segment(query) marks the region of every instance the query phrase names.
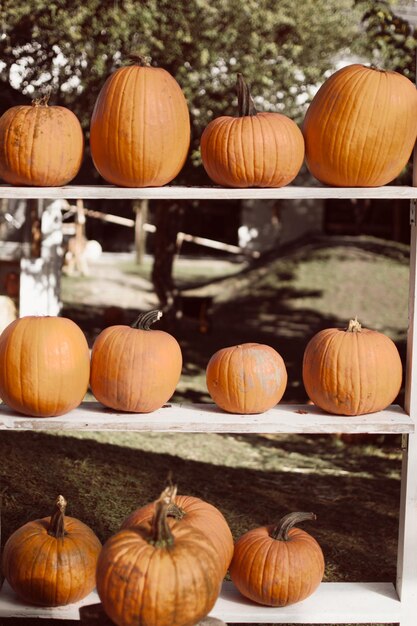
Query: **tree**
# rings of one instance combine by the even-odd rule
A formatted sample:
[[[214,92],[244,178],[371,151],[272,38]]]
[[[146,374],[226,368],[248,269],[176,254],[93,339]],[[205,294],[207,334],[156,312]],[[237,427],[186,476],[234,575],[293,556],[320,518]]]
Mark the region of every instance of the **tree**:
[[[89,121],[96,97],[107,75],[122,63],[132,49],[151,56],[153,64],[163,67],[176,77],[188,100],[192,125],[192,140],[189,158],[177,181],[190,183],[207,182],[199,157],[199,139],[204,128],[217,115],[234,114],[236,74],[240,71],[251,85],[255,101],[259,108],[282,111],[300,123],[312,90],[334,66],[334,62],[355,45],[359,50],[362,40],[360,25],[361,8],[352,0],[304,0],[300,3],[290,0],[193,0],[146,0],[139,2],[132,0],[34,0],[29,3],[17,3],[13,0],[3,0],[0,19],[0,58],[1,80],[12,83],[21,93],[31,96],[48,87],[52,89],[51,102],[68,105],[78,115],[88,139]],[[175,219],[175,207],[171,207],[165,220],[159,208],[155,256],[171,254],[174,249],[175,225],[179,228],[179,219]],[[159,261],[154,265],[154,281],[164,305],[169,307],[174,300],[171,263]],[[90,178],[97,175],[90,162]]]

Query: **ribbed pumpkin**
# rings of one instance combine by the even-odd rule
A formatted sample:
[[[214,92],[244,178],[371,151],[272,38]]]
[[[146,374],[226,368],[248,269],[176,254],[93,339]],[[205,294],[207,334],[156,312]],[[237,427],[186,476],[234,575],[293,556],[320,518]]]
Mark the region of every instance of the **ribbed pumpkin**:
[[[109,76],[98,96],[91,119],[90,138],[91,153],[95,165],[100,174],[109,182],[119,186],[134,187],[163,186],[168,183],[179,173],[186,159],[190,142],[190,122],[187,102],[177,81],[165,69],[149,66],[143,57],[131,55],[132,64],[120,68]]]
[[[149,327],[162,316],[161,311],[152,311],[139,316],[133,326],[115,325],[104,329],[97,337],[92,347],[90,384],[93,393],[99,402],[110,408],[121,411],[144,413],[151,412],[163,406],[173,394],[180,378],[182,365],[182,356],[181,349],[176,339],[170,334],[161,330],[153,330]]]
[[[301,601],[311,595],[319,585],[323,577],[325,564],[321,547],[311,535],[304,531],[293,526],[298,523],[317,518],[313,513],[296,512],[288,514],[280,520],[277,526],[264,526],[249,531],[240,537],[236,543],[230,570],[232,581],[242,595],[257,603],[264,605],[281,607]]]
[[[90,370],[90,354],[86,339],[81,329],[71,320],[63,317],[43,316],[26,316],[16,320],[7,327],[0,336],[0,398],[11,408],[21,413],[37,417],[47,417],[61,415],[70,411],[79,405],[87,392]]]
[[[212,608],[218,596],[221,584],[216,551],[205,535],[189,525],[179,524],[170,527],[167,521],[167,513],[172,497],[169,487],[157,501],[152,521],[139,526],[121,530],[106,542],[100,555],[97,568],[97,590],[106,614],[118,626],[195,626]]]
[[[307,111],[303,126],[306,149],[306,163],[311,173],[320,181],[329,185],[367,187],[382,186],[394,180],[406,165],[415,144],[417,133],[417,90],[411,81],[397,72],[381,70],[356,64],[340,69],[325,81],[313,99]]]
[[[225,576],[232,558],[234,542],[229,526],[221,511],[209,503],[197,497],[182,495],[176,495],[170,503],[167,513],[167,520],[170,525],[180,524],[195,528],[206,535],[207,539],[212,543],[216,551],[219,564],[221,579]],[[133,511],[122,524],[122,529],[140,525],[151,520],[155,510],[155,501]]]
[[[347,329],[332,328],[323,330],[313,336],[306,347],[303,360],[303,381],[308,396],[317,406],[330,413],[345,415],[361,415],[382,410],[393,402],[400,390],[402,379],[402,365],[399,353],[393,341],[382,333],[362,327],[356,319],[350,321]]]
[[[278,352],[268,345],[253,343],[246,343],[221,349],[211,356],[206,369],[206,382],[209,393],[214,402],[225,411],[233,413],[248,414],[262,413],[276,405],[281,399],[285,391],[287,383],[287,373],[284,361]]]
[[[299,172],[304,158],[304,142],[302,134],[295,122],[283,114],[271,112],[256,112],[248,87],[239,73],[237,82],[238,104],[238,117],[226,116],[218,117],[208,124],[201,137],[201,156],[204,167],[209,177],[216,183],[223,186],[243,188],[250,187],[282,187],[291,182]]]
[[[79,171],[83,156],[84,140],[80,123],[72,111],[62,106],[49,106],[46,97],[35,101],[30,105],[15,106],[7,110],[0,118],[0,178],[13,185],[54,186],[62,186],[71,181]]]
[[[12,534],[5,544],[2,560],[3,573],[10,586],[21,599],[32,604],[46,606],[59,606],[76,602],[87,596],[95,587],[95,576],[98,556],[101,550],[101,543],[93,531],[85,524],[79,520],[65,515],[66,502],[62,495],[56,500],[52,516],[28,522]]]

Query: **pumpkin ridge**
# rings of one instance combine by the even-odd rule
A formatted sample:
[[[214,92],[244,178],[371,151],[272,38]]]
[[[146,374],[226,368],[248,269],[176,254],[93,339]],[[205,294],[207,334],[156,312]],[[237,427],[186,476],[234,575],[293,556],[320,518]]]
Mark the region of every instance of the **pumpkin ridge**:
[[[368,174],[369,178],[369,184],[375,185],[378,178],[381,174],[380,171],[375,171],[379,162],[379,159],[381,152],[385,152],[387,148],[384,144],[385,137],[387,133],[382,131],[378,135],[373,146],[373,156],[370,170]],[[373,94],[373,100],[371,109],[372,113],[370,115],[371,119],[374,113],[377,102],[377,92],[379,95],[381,84],[382,84],[386,87],[386,75],[379,70],[377,74],[378,80],[378,85]],[[389,90],[385,87],[384,92],[383,121],[382,126],[386,131],[388,112],[387,104],[389,105]],[[391,148],[393,141],[394,133],[388,133],[390,136],[389,152],[391,153]],[[363,148],[362,152],[360,166],[362,163],[364,150]]]

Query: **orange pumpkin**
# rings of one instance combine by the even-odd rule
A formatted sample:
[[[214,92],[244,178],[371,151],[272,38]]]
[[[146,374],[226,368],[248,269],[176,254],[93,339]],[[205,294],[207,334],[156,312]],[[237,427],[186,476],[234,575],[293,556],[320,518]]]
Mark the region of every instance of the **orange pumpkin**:
[[[150,325],[159,319],[162,314],[159,310],[140,315],[132,327],[117,324],[104,329],[97,337],[92,347],[90,384],[93,393],[99,402],[110,408],[121,411],[146,413],[151,412],[163,406],[173,394],[180,378],[182,363],[181,347],[172,335],[162,330],[151,330]]]
[[[79,601],[88,595],[95,588],[95,575],[98,557],[101,550],[101,543],[93,531],[80,520],[65,515],[66,502],[62,495],[56,500],[52,516],[28,522],[12,534],[5,544],[2,560],[3,573],[10,586],[21,599],[36,605],[49,606],[60,606]]]
[[[353,64],[339,70],[326,80],[314,97],[307,111],[303,126],[306,149],[306,163],[311,173],[320,181],[329,185],[371,187],[384,185],[395,179],[406,165],[415,144],[417,133],[417,89],[411,81],[397,72],[381,70],[357,64]]]
[[[133,64],[120,68],[109,76],[98,96],[91,119],[90,138],[91,153],[95,166],[104,179],[113,184],[128,187],[162,186],[170,182],[179,173],[186,159],[190,142],[190,121],[187,103],[183,93],[176,80],[165,69],[149,66],[143,57],[132,55]]]
[[[282,518],[277,526],[264,526],[249,531],[240,537],[235,546],[234,554],[230,568],[230,573],[233,583],[244,596],[257,603],[269,606],[286,606],[300,601],[311,595],[319,585],[323,577],[325,564],[321,547],[311,535],[304,531],[293,526],[299,522],[317,518],[313,513],[298,512],[289,514]]]
[[[194,496],[176,495],[171,501],[167,513],[167,520],[170,525],[186,525],[197,529],[206,535],[207,539],[213,544],[217,554],[222,578],[225,576],[232,557],[234,544],[232,535],[226,520],[218,508]],[[133,511],[125,520],[122,525],[122,529],[140,525],[151,520],[155,510],[155,501]]]
[[[205,534],[187,524],[177,524],[171,527],[167,522],[167,512],[173,497],[169,487],[155,503],[155,511],[151,522],[147,522],[142,525],[121,530],[106,542],[99,557],[97,568],[97,590],[104,609],[109,618],[119,626],[193,626],[210,612],[219,594],[221,582],[217,560],[217,553]]]
[[[402,379],[402,365],[400,356],[394,342],[382,333],[361,327],[360,323],[355,319],[350,321],[347,329],[326,329],[319,332],[310,340],[305,349],[303,361],[303,381],[308,396],[317,406],[330,413],[345,415],[361,415],[382,410],[394,401],[400,390]]]
[[[304,142],[302,134],[295,122],[283,114],[268,112],[257,112],[247,86],[239,73],[237,86],[239,117],[222,116],[213,120],[205,129],[201,138],[201,157],[206,172],[215,183],[224,186],[244,188],[249,187],[282,187],[291,182],[299,172],[304,158]]]
[[[46,97],[35,101],[30,105],[23,105],[10,108],[0,117],[0,178],[13,185],[56,186],[65,185],[75,177],[82,163],[84,142],[81,126],[76,116],[67,108],[60,106],[49,106]]]
[[[268,345],[253,343],[247,343],[225,348],[214,353],[206,367],[206,380],[209,393],[214,402],[225,411],[233,413],[248,414],[261,413],[275,406],[281,399],[285,391],[287,383],[287,373],[284,361],[278,352]]]
[[[86,339],[80,328],[71,320],[63,317],[43,316],[25,316],[9,324],[0,336],[0,396],[9,407],[21,413],[37,417],[47,417],[65,414],[78,406],[85,396],[88,386],[90,370],[90,354]]]

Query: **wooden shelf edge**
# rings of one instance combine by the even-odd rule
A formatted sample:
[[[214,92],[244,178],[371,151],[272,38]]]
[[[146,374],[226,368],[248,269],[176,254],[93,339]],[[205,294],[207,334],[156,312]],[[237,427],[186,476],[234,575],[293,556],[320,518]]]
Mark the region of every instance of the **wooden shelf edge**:
[[[146,414],[120,413],[107,409],[97,402],[84,402],[77,408],[63,416],[44,418],[23,416],[9,410],[6,405],[0,403],[0,430],[69,431],[73,430],[94,431],[170,432],[221,433],[281,433],[320,434],[345,433],[363,433],[390,434],[411,433],[415,431],[414,421],[399,406],[393,405],[381,412],[360,416],[342,416],[326,414],[315,406],[305,405],[280,404],[265,413],[254,415],[239,415],[223,412],[213,404],[168,404],[154,412]]]
[[[286,607],[277,608],[260,606],[248,601],[240,595],[231,582],[224,582],[221,593],[210,615],[229,623],[315,623],[319,624],[332,623],[395,623],[400,621],[401,605],[393,584],[389,583],[322,583],[313,595],[302,602]],[[0,617],[17,617],[30,619],[43,618],[69,620],[79,620],[79,607],[98,603],[99,599],[95,590],[82,601],[65,607],[44,608],[27,605],[19,601],[6,582],[0,594]]]
[[[298,199],[352,199],[356,198],[369,199],[382,199],[386,198],[405,199],[417,198],[417,188],[409,186],[391,186],[363,188],[352,188],[317,186],[288,186],[280,188],[250,188],[244,189],[209,186],[202,187],[173,186],[138,188],[117,187],[110,185],[70,185],[62,187],[17,187],[3,184],[0,188],[0,198],[17,199],[162,199]]]

